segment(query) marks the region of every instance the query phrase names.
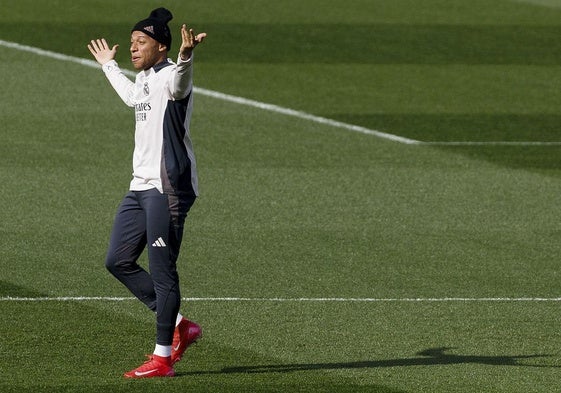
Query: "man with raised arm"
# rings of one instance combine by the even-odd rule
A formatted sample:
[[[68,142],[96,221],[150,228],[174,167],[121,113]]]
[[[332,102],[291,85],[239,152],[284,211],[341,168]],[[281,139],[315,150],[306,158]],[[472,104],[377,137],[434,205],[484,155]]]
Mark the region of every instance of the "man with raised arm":
[[[139,71],[134,82],[127,78],[114,59],[119,45],[109,46],[105,39],[91,40],[88,48],[102,68],[110,83],[124,102],[135,110],[135,144],[133,156],[133,176],[129,188],[116,213],[106,259],[106,268],[156,315],[156,345],[153,353],[143,365],[126,373],[127,378],[170,377],[175,375],[173,364],[180,360],[187,347],[201,336],[202,330],[197,324],[184,318],[179,312],[181,298],[176,264],[182,240],[185,219],[198,194],[196,166],[189,126],[193,105],[193,49],[207,37],[205,33],[196,34],[184,24],[181,28],[181,44],[176,64],[168,58],[172,38],[168,23],[173,17],[170,11],[164,8],[152,10],[149,17],[137,23],[131,31],[130,53],[133,66]],[[149,270],[144,269],[136,262],[146,246],[148,250]]]

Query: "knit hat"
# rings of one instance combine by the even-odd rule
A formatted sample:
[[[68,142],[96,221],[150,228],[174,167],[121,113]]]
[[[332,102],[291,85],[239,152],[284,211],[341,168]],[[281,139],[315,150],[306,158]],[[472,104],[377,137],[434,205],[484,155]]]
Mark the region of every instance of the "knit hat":
[[[155,9],[150,13],[149,17],[137,23],[133,28],[131,32],[136,31],[140,31],[146,34],[160,43],[166,45],[167,49],[170,50],[172,38],[170,30],[167,23],[172,20],[173,16],[171,12],[165,8],[161,7],[156,9]]]

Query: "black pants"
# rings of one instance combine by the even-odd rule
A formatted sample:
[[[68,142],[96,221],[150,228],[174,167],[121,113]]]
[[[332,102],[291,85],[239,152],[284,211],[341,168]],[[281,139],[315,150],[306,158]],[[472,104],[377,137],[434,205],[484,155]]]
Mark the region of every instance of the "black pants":
[[[173,195],[161,194],[156,188],[144,191],[129,191],[118,208],[111,235],[106,261],[106,268],[150,309],[156,313],[156,343],[162,345],[171,345],[181,298],[176,264],[182,239],[184,223],[187,213],[194,202],[196,197],[179,198]],[[148,247],[149,273],[136,262],[146,246]]]

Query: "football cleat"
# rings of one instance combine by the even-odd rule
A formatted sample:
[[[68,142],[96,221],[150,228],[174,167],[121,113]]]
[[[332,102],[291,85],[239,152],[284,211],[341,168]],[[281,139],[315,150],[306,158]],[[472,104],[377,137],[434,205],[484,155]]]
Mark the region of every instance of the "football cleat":
[[[175,374],[170,358],[161,357],[156,355],[148,355],[148,359],[143,365],[124,374],[125,378],[140,378],[163,377],[173,377]]]
[[[202,330],[199,325],[184,318],[183,318],[176,328],[175,328],[172,346],[171,363],[172,365],[181,360],[182,357],[188,346],[196,342],[202,335]]]

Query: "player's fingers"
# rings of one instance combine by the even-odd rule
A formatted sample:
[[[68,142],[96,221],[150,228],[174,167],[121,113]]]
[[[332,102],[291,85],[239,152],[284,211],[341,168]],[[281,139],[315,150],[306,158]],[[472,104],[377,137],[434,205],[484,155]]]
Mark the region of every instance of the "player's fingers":
[[[97,39],[95,42],[95,47],[97,51],[102,51],[103,47],[102,49],[102,44],[100,39]]]
[[[188,33],[187,28],[185,24],[183,24],[181,30],[182,41],[185,42],[188,40]]]
[[[98,41],[98,45],[101,51],[102,50],[107,50],[108,48],[107,43],[104,38],[96,40]]]
[[[100,52],[98,51],[100,50],[96,41],[97,40],[91,40],[91,45],[92,49],[96,52]]]
[[[195,38],[197,43],[201,43],[204,39],[206,37],[206,33],[202,33],[198,34]]]
[[[188,33],[189,39],[190,44],[194,44],[195,40],[195,37],[193,29],[189,29],[189,35]]]

